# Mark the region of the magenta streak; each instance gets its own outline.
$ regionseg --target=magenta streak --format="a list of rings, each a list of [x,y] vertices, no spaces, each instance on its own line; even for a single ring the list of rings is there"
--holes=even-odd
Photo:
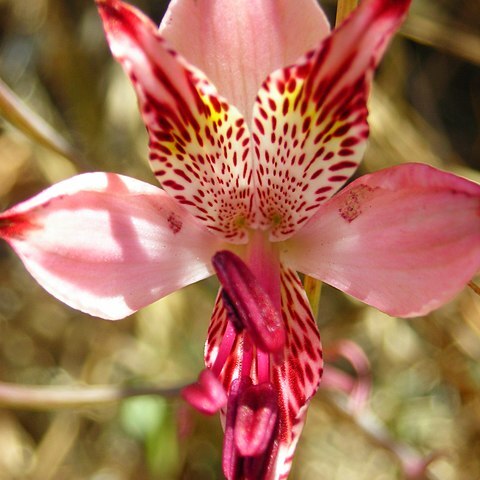
[[[257,348],[257,369],[258,383],[270,382],[270,355]]]
[[[247,378],[252,378],[251,372],[252,368],[254,348],[253,347],[253,343],[249,335],[245,332],[243,340],[242,362],[241,367],[241,375],[242,379]]]

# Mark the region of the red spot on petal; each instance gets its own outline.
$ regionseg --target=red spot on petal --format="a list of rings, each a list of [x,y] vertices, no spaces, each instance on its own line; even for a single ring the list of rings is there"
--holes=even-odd
[[[358,217],[362,212],[362,202],[366,199],[368,195],[376,189],[364,184],[361,184],[351,189],[339,210],[340,215],[348,222],[350,223]]]
[[[183,223],[179,216],[177,215],[173,212],[171,212],[167,219],[168,225],[171,231],[175,234],[179,233],[182,228],[183,224]]]
[[[183,190],[185,189],[184,186],[179,184],[173,180],[166,180],[161,184],[165,187],[168,187],[173,189],[176,190]]]
[[[40,226],[34,223],[31,218],[24,214],[14,214],[0,218],[0,238],[4,238],[5,240],[12,239],[21,239],[25,238],[27,232],[36,228],[40,228]]]
[[[333,172],[336,171],[347,168],[352,168],[357,166],[357,164],[356,162],[348,161],[343,161],[332,165],[332,166],[329,167],[329,170]]]

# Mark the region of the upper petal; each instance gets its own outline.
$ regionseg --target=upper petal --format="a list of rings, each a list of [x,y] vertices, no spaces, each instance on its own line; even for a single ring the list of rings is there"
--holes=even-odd
[[[410,164],[387,169],[359,178],[322,207],[297,235],[286,244],[284,253],[293,267],[330,284],[389,314],[406,317],[426,314],[453,298],[480,268],[480,185],[424,165]]]
[[[50,293],[70,306],[90,314],[109,319],[121,318],[184,286],[209,276],[211,272],[210,259],[218,246],[218,240],[164,192],[160,189],[131,178],[113,174],[93,173],[77,176],[57,184],[0,215],[0,236],[11,245],[35,279]]]
[[[168,46],[153,23],[139,11],[117,0],[98,0],[98,4],[109,44],[114,55],[130,77],[138,97],[141,113],[150,137],[150,157],[152,169],[165,190],[193,214],[196,218],[228,240],[237,242],[246,241],[246,235],[242,226],[252,218],[252,187],[249,131],[241,114],[223,99],[202,72],[190,65]]]
[[[355,170],[363,155],[368,135],[367,113],[367,98],[373,72],[388,42],[402,21],[410,0],[365,0],[339,28],[293,66],[273,72],[260,89],[255,105],[252,135],[256,162],[254,174],[256,189],[256,202],[260,215],[259,221],[262,228],[272,228],[271,240],[287,239],[313,215],[318,207],[345,183]]]
[[[255,97],[261,84],[270,73],[277,69],[293,63],[296,59],[321,41],[329,32],[329,25],[322,11],[315,0],[250,0],[246,1],[230,0],[173,0],[170,5],[160,27],[161,34],[190,62],[200,68],[217,87],[220,93],[239,109],[246,118],[250,120]]]

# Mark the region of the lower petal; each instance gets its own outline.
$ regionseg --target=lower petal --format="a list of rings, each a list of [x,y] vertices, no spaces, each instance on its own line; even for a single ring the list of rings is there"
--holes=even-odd
[[[92,173],[77,176],[53,186],[31,199],[0,214],[0,236],[11,245],[35,279],[50,293],[68,305],[90,314],[108,319],[118,319],[126,316],[177,289],[211,275],[210,258],[218,246],[218,240],[196,221],[162,190],[134,179],[114,174]]]
[[[387,169],[359,178],[321,208],[302,230],[290,241],[285,243],[283,255],[293,268],[324,281],[357,298],[391,315],[407,317],[423,315],[452,299],[480,269],[480,185],[425,165],[410,164]]]
[[[270,355],[270,382],[277,393],[278,421],[274,444],[270,449],[272,458],[265,460],[261,469],[265,478],[278,479],[286,478],[290,470],[295,448],[302,430],[309,401],[318,388],[323,369],[323,360],[319,334],[301,282],[295,272],[281,267],[281,294],[282,316],[287,336],[282,355],[274,354]],[[245,330],[231,338],[233,329],[229,323],[227,313],[223,304],[221,295],[218,295],[209,330],[205,352],[206,367],[219,374],[225,389],[230,396],[232,385],[238,378],[250,377],[255,384],[258,380],[255,365],[263,354],[257,350],[251,373],[245,373],[245,359],[253,356],[250,350],[245,353],[243,349],[256,349],[245,335]],[[227,457],[231,460],[238,457],[230,453]],[[228,469],[235,469],[230,464]]]
[[[275,468],[274,479],[286,479],[290,470],[294,452],[304,425],[309,401],[317,391],[323,372],[323,354],[318,329],[305,292],[297,274],[292,270],[282,267],[281,275],[282,287],[282,312],[287,333],[287,339],[284,354],[284,362],[274,365],[273,382],[279,392],[279,407],[281,420],[279,432],[279,446]]]

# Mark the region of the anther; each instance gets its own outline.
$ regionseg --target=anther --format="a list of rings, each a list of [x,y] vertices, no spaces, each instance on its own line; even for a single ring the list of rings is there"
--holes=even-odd
[[[271,383],[262,383],[262,384],[250,386],[243,391],[239,397],[236,415],[234,433],[234,438],[235,444],[240,454],[245,457],[257,456],[263,454],[269,445],[276,425],[278,413],[277,398],[276,390]]]
[[[225,306],[228,315],[236,330],[240,331],[244,328],[248,331],[255,345],[263,351],[272,353],[280,351],[285,343],[285,332],[282,318],[280,313],[248,267],[241,258],[229,251],[220,251],[214,255],[212,262],[223,289],[222,297],[225,301]]]

